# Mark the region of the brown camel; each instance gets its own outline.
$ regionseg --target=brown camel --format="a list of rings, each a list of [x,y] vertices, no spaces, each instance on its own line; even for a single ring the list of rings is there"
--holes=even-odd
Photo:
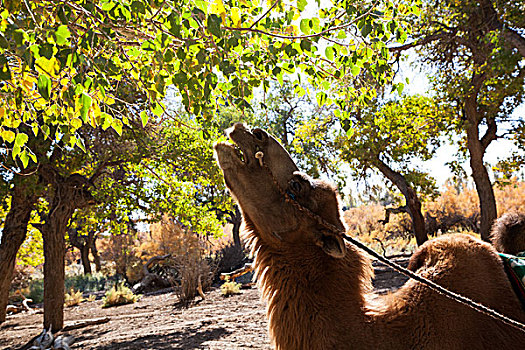
[[[525,346],[525,334],[500,322],[437,294],[412,279],[394,294],[375,295],[370,284],[373,272],[369,258],[352,245],[345,244],[343,240],[344,225],[341,218],[337,193],[330,185],[297,172],[295,164],[288,154],[271,136],[259,129],[250,131],[241,124],[237,124],[227,132],[237,146],[221,143],[215,146],[219,164],[223,171],[226,183],[242,209],[245,235],[255,257],[254,264],[259,285],[268,304],[267,309],[270,336],[277,349],[389,349],[516,349]],[[493,246],[469,236],[459,234],[443,236],[423,244],[411,260],[410,268],[427,278],[453,291],[457,292],[515,319],[525,321],[525,314],[507,279],[501,262]]]

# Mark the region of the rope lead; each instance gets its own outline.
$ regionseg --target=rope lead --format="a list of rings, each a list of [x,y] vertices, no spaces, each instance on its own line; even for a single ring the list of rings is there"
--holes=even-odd
[[[525,324],[510,318],[490,308],[461,295],[453,292],[437,284],[436,283],[409,270],[379,254],[354,238],[347,235],[336,227],[296,201],[291,199],[287,192],[282,189],[271,170],[263,161],[264,154],[260,150],[254,154],[259,162],[260,166],[264,168],[270,175],[274,184],[278,190],[284,197],[286,202],[291,204],[296,207],[299,211],[303,212],[335,234],[340,235],[347,241],[375,258],[385,265],[389,266],[400,273],[425,285],[432,290],[452,300],[465,305],[483,314],[498,320],[525,333]]]

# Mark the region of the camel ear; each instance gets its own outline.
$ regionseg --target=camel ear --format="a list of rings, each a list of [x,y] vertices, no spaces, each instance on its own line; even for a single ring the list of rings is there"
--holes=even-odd
[[[317,243],[321,247],[325,253],[335,258],[343,258],[346,253],[346,247],[344,242],[341,236],[336,236],[332,234],[327,235],[325,234],[321,234]]]

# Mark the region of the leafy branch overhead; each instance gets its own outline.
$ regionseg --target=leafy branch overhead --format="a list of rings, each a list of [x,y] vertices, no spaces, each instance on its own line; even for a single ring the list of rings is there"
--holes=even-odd
[[[7,0],[0,14],[0,133],[4,149],[9,151],[13,160],[19,159],[18,170],[38,161],[27,140],[41,132],[55,142],[62,141],[66,146],[85,148],[83,141],[76,131],[83,125],[113,129],[120,134],[129,123],[130,113],[139,114],[143,126],[153,118],[160,118],[165,112],[164,99],[168,86],[174,86],[186,110],[208,122],[218,104],[228,103],[243,108],[249,108],[254,89],[262,86],[267,89],[271,81],[298,80],[307,76],[313,86],[328,89],[335,78],[346,83],[332,96],[325,92],[318,94],[320,104],[334,100],[363,102],[376,93],[358,80],[358,73],[365,68],[376,81],[385,82],[390,76],[388,44],[395,41],[404,42],[409,27],[405,19],[418,13],[418,8],[385,0],[380,2],[338,2],[329,8],[315,8],[315,17],[306,18],[307,1],[301,0],[290,3],[278,0],[270,3],[246,0],[216,1],[188,0],[167,1],[125,0],[103,0],[29,1]]]

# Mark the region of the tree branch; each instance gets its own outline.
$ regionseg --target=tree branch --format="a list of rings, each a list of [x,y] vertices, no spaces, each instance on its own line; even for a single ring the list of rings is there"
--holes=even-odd
[[[497,130],[497,124],[495,118],[489,118],[487,121],[487,127],[488,127],[484,135],[481,139],[480,141],[483,148],[484,150],[488,147],[491,142],[497,139],[497,134],[496,136]]]
[[[388,48],[390,52],[399,52],[407,50],[416,47],[425,45],[435,41],[443,39],[448,38],[452,35],[455,35],[455,33],[449,33],[442,31],[438,31],[437,33],[431,34],[421,39],[419,39],[411,43],[405,44],[400,46],[392,47]]]

